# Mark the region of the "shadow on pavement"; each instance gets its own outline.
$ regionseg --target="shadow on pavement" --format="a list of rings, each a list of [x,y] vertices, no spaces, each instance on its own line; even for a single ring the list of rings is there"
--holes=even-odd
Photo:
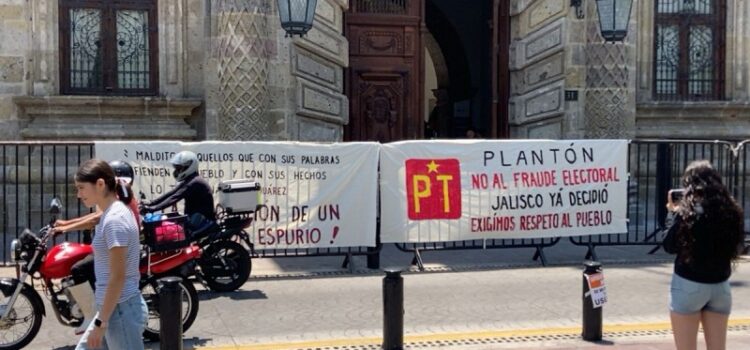
[[[187,350],[194,349],[197,347],[202,347],[207,345],[213,339],[209,338],[203,338],[194,337],[190,338],[185,338],[182,342],[183,350]],[[159,342],[147,342],[143,344],[145,349],[152,350],[159,350],[160,346]],[[52,348],[52,350],[75,350],[75,345],[68,345],[56,348]]]
[[[614,346],[615,344],[615,342],[608,340],[590,341],[585,341],[584,339],[584,342],[604,346]]]
[[[199,291],[199,300],[212,300],[218,298],[228,298],[234,300],[243,300],[264,299],[268,299],[267,295],[263,292],[259,290],[239,290],[232,292],[226,292],[222,293],[218,292],[207,291]]]
[[[524,268],[534,267],[543,268],[541,261],[533,259],[536,248],[514,248],[505,249],[439,250],[441,251],[421,250],[421,256],[426,268],[438,269],[439,273],[452,270],[459,271],[494,269],[503,269],[515,267]],[[341,267],[343,256],[330,257],[267,257],[254,259],[254,269],[250,279],[296,279],[300,277],[351,277],[350,269]],[[661,250],[648,254],[655,247],[651,245],[638,245],[636,246],[601,246],[596,248],[597,257],[605,266],[638,264],[643,265],[671,263],[675,258]],[[585,259],[588,247],[573,244],[569,239],[561,239],[556,245],[543,249],[549,266],[570,266],[578,268]],[[380,255],[381,267],[391,266],[412,267],[415,254],[399,250],[394,244],[386,243],[382,248]],[[379,273],[379,270],[367,270],[366,257],[356,256],[350,261],[356,274]]]
[[[183,349],[186,350],[194,349],[197,347],[203,347],[209,344],[212,339],[210,338],[203,338],[194,337],[190,338],[185,338],[183,341]],[[148,341],[144,343],[144,348],[148,350],[160,350],[160,342],[148,342]],[[52,348],[52,350],[74,350],[76,345],[67,345],[67,346]]]
[[[191,338],[187,338],[183,339],[183,349],[186,350],[194,349],[197,347],[203,347],[210,344],[211,338],[203,338],[193,337]],[[143,345],[146,350],[160,350],[160,342],[148,342]]]

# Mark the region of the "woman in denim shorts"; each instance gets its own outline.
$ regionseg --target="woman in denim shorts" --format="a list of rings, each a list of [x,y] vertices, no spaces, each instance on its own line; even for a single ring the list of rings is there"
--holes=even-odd
[[[708,350],[725,349],[727,326],[732,300],[729,282],[733,263],[737,258],[744,239],[743,218],[742,210],[723,185],[721,177],[708,161],[695,161],[688,165],[682,179],[683,189],[670,191],[667,204],[669,215],[667,219],[667,233],[664,239],[664,248],[668,253],[677,254],[671,283],[670,304],[670,316],[677,350],[696,350],[698,327],[702,325]]]
[[[77,346],[77,350],[99,349],[120,350],[135,350],[144,349],[142,337],[147,318],[147,307],[139,289],[140,274],[139,270],[140,252],[139,228],[133,213],[125,203],[127,197],[123,182],[116,181],[113,169],[105,161],[93,159],[82,164],[75,176],[75,182],[78,196],[87,207],[97,206],[103,211],[92,240],[96,286],[95,290],[96,314],[94,321],[89,325]]]

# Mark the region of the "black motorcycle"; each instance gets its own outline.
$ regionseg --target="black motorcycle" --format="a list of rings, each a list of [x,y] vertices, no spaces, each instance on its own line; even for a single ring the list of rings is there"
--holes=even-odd
[[[253,221],[250,213],[237,214],[220,211],[215,222],[192,218],[185,225],[187,239],[200,247],[203,253],[197,262],[196,276],[199,281],[211,290],[219,292],[228,292],[236,290],[248,280],[252,268],[251,254],[253,247],[248,234],[245,230]],[[176,212],[163,214],[169,217],[182,216]],[[140,195],[142,204],[145,200],[145,196],[141,191]]]
[[[227,292],[236,290],[247,281],[251,272],[251,253],[253,246],[245,229],[253,222],[251,217],[239,215],[219,215],[217,222],[206,229],[192,233],[191,239],[203,249],[203,254],[198,261],[198,278],[211,290],[219,292]],[[247,245],[247,249],[242,244]]]

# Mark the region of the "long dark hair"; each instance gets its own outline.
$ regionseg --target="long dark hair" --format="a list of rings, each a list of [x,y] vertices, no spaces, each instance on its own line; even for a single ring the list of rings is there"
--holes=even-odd
[[[114,171],[108,163],[102,160],[96,159],[91,159],[81,164],[74,178],[76,182],[83,182],[95,184],[99,178],[103,180],[109,192],[115,192],[119,200],[126,204],[130,204],[133,199],[133,193],[131,188],[123,181],[118,181],[115,175]]]
[[[679,204],[677,212],[682,219],[676,236],[681,258],[687,263],[697,260],[711,264],[723,264],[736,261],[739,255],[739,248],[744,239],[744,222],[742,209],[734,200],[722,181],[721,175],[711,166],[710,162],[703,160],[698,160],[690,163],[685,170],[682,180],[682,185],[685,189],[685,196]],[[704,249],[696,250],[698,244]],[[700,229],[693,229],[700,225]]]

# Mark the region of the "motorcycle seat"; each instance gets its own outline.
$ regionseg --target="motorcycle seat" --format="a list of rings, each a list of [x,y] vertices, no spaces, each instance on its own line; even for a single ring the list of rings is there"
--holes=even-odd
[[[209,234],[218,230],[218,226],[216,222],[203,218],[202,222],[194,222],[191,217],[189,232],[190,230],[190,236],[192,240],[196,240],[208,235]]]

